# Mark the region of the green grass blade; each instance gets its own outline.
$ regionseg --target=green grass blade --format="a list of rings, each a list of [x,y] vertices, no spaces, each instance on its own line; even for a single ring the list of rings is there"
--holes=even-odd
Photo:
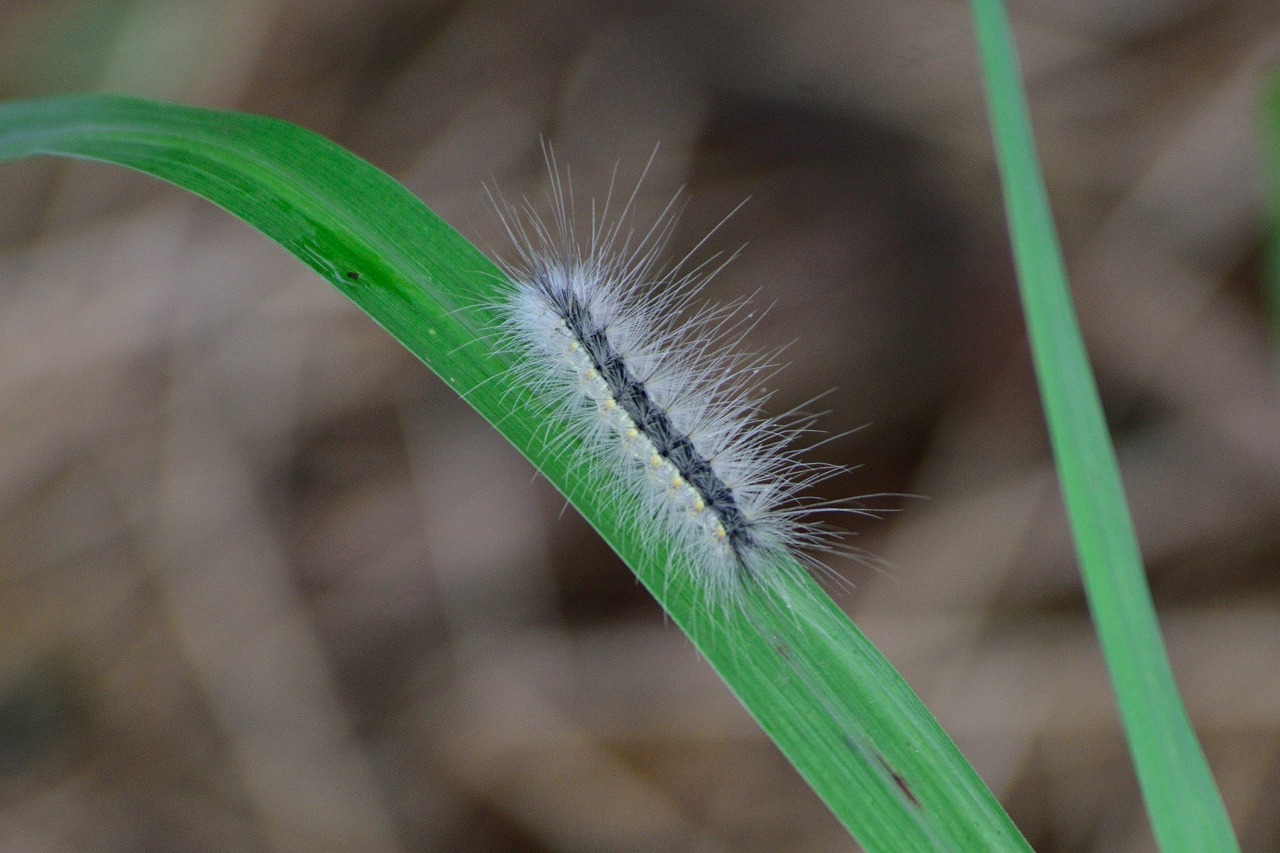
[[[1238,849],[1225,810],[1179,696],[1165,652],[1103,412],[1070,297],[1065,271],[1040,171],[1010,29],[1000,0],[971,0],[976,27],[1017,272],[1034,361],[1058,471],[1093,618],[1109,672],[1155,836],[1164,851],[1228,851]]]
[[[0,107],[0,161],[45,153],[108,161],[160,177],[214,202],[275,240],[327,279],[422,360],[515,444],[574,504],[629,564],[832,810],[869,851],[1026,850],[1026,842],[906,683],[807,576],[796,577],[786,592],[794,609],[785,612],[749,597],[741,612],[711,613],[670,541],[649,549],[619,518],[606,472],[591,469],[572,453],[548,452],[539,430],[549,413],[511,369],[511,355],[495,351],[493,302],[499,270],[391,178],[346,151],[300,128],[267,118],[201,110],[123,98],[87,96],[17,103]]]

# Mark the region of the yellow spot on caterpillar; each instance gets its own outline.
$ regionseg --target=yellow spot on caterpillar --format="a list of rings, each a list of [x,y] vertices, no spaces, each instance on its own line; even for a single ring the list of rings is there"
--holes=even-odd
[[[727,532],[724,528],[723,525],[717,524],[714,534],[716,538],[723,541],[723,540],[727,539]]]
[[[661,466],[662,462],[662,458],[657,454],[653,454],[649,461],[650,466],[656,468]]]
[[[705,503],[701,497],[697,497],[694,501],[693,506],[694,511],[698,513],[705,511],[706,507]]]

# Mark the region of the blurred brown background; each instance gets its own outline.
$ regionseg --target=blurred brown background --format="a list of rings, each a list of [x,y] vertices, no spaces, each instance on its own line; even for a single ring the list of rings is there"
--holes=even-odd
[[[854,845],[626,571],[514,452],[420,365],[308,270],[231,217],[156,181],[98,165],[32,160],[0,169],[0,851],[827,851]],[[859,465],[832,493],[911,492],[890,519],[857,523],[858,543],[889,565],[836,564],[856,587],[839,599],[921,694],[1040,851],[1153,850],[1066,535],[1019,315],[964,2],[540,2],[391,0],[6,0],[0,6],[0,94],[8,98],[89,90],[126,92],[279,116],[331,137],[395,175],[486,251],[505,248],[481,184],[537,197],[545,180],[538,139],[551,139],[582,194],[603,192],[616,162],[629,183],[661,141],[641,202],[652,210],[685,184],[691,199],[672,251],[687,249],[743,198],[751,199],[713,241],[718,249],[747,248],[714,286],[722,300],[756,291],[771,308],[754,341],[762,347],[794,340],[775,411],[830,389],[828,430],[862,429],[820,450],[824,460]],[[1266,0],[1026,0],[1013,7],[1049,184],[1177,675],[1246,849],[1280,850],[1280,411],[1260,294],[1263,209],[1257,135],[1261,81],[1280,57],[1280,6]]]

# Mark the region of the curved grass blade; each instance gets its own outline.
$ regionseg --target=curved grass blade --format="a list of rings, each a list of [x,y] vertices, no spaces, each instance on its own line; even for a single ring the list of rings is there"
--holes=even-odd
[[[605,476],[559,446],[549,453],[539,435],[548,413],[511,370],[510,356],[493,349],[495,283],[501,274],[494,265],[391,178],[343,149],[296,126],[261,117],[195,109],[119,97],[82,96],[10,104],[0,107],[0,161],[48,153],[106,161],[152,174],[202,196],[263,232],[326,278],[461,394],[523,452],[617,550],[840,820],[870,851],[1027,850],[1025,842],[986,788],[900,676],[807,576],[797,577],[786,592],[791,609],[783,612],[770,602],[747,601],[740,612],[711,614],[672,545],[642,549],[636,534],[621,524]]]
[[[1201,853],[1239,849],[1202,751],[1181,702],[1166,655],[1098,393],[1072,305],[1065,270],[1040,171],[1009,25],[1000,0],[971,0],[974,15],[1018,278],[1035,366],[1062,489],[1096,631],[1100,640],[1153,830],[1162,850]]]

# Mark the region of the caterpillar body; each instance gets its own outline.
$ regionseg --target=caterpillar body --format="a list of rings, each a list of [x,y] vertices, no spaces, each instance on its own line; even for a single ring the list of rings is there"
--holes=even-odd
[[[766,382],[777,372],[776,353],[757,355],[741,349],[745,337],[759,319],[744,300],[724,306],[700,304],[703,287],[731,258],[716,256],[697,264],[692,259],[706,240],[677,263],[663,267],[661,259],[675,225],[677,195],[648,228],[638,229],[633,221],[639,183],[616,215],[611,215],[612,191],[599,210],[593,202],[586,232],[578,227],[572,193],[548,152],[550,217],[541,216],[530,203],[494,202],[519,257],[505,266],[512,285],[498,305],[505,337],[521,356],[517,367],[558,414],[547,435],[579,438],[574,444],[616,471],[617,502],[633,527],[662,526],[691,555],[695,579],[709,602],[737,602],[750,584],[776,590],[778,574],[799,563],[830,573],[812,553],[837,551],[838,533],[815,519],[822,511],[861,511],[809,496],[808,487],[845,470],[840,466],[804,460],[800,442],[812,429],[813,417],[796,411],[765,416]]]

